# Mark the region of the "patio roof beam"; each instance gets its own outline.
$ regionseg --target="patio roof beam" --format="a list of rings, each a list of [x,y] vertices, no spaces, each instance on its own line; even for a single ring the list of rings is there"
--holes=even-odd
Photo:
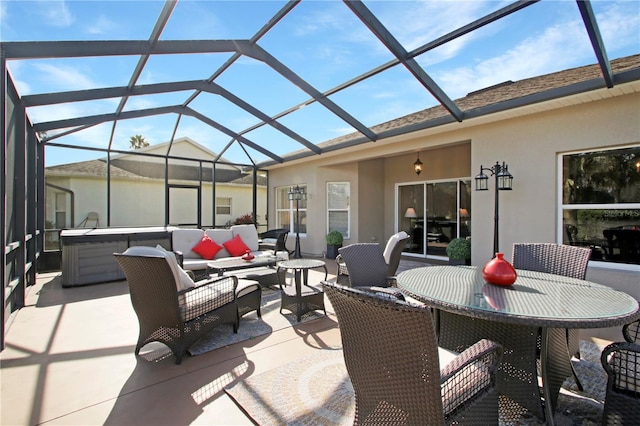
[[[250,45],[246,43],[238,43],[239,48],[242,53],[257,60],[264,62],[281,75],[309,95],[316,101],[364,135],[371,141],[377,141],[377,135],[367,127],[328,98],[324,97],[320,92],[300,77],[265,50],[257,45]]]
[[[562,98],[592,91],[602,89],[602,79],[598,78],[529,95],[465,111],[465,119],[478,118],[489,114],[512,110],[518,108]],[[450,115],[446,115],[425,121],[380,132],[379,137],[383,139],[454,123],[455,121]],[[364,137],[356,136],[346,141],[321,147],[325,153],[363,144],[368,142]],[[614,83],[617,85],[640,80],[640,68],[614,74]],[[285,156],[285,162],[309,157],[311,154],[303,152]],[[257,166],[265,167],[274,163],[262,162]]]
[[[158,18],[148,41],[151,46],[155,45],[158,41],[162,32],[166,25],[173,10],[177,4],[177,0],[166,0],[162,10]],[[149,53],[140,57],[135,69],[134,70],[128,84],[129,89],[135,85],[139,78],[144,68],[150,57]],[[116,110],[117,115],[118,114],[123,111],[128,100],[128,96],[123,96]]]
[[[208,117],[201,114],[188,107],[184,108],[184,114],[192,116],[211,126],[244,144],[265,155],[282,164],[283,159],[272,152],[253,142],[218,123]]]
[[[147,40],[111,40],[109,41],[47,41],[25,42],[2,42],[6,55],[6,59],[72,58],[85,57],[114,56],[126,56],[156,54],[183,54],[237,52],[239,44],[247,41],[239,40],[160,40],[152,47]]]
[[[272,127],[303,145],[317,154],[321,154],[322,150],[319,147],[270,117],[266,114],[236,96],[217,84],[212,82],[202,89],[208,92],[218,94],[234,104],[238,106],[261,120]]]
[[[463,113],[460,109],[414,59],[409,57],[408,53],[393,35],[388,30],[371,12],[361,1],[349,0],[350,1],[343,0],[347,6],[387,48],[414,76],[449,112],[457,121],[461,122],[463,118]]]
[[[263,27],[258,30],[254,36],[249,39],[249,43],[254,44],[276,25],[279,21],[287,15],[294,7],[298,5],[301,0],[294,0],[286,3]],[[221,66],[212,74],[208,80],[208,82],[212,82],[226,70],[241,57],[240,53],[236,52]],[[188,106],[201,92],[196,90],[183,104],[184,107]]]
[[[435,48],[502,18],[510,14],[536,3],[541,0],[519,0],[494,12],[455,30],[437,39],[415,49],[407,53],[407,58],[412,58]],[[323,97],[327,97],[376,75],[400,63],[400,61],[396,58],[373,69],[322,93]],[[276,120],[300,109],[316,102],[316,99],[311,98],[271,117]],[[253,126],[240,132],[241,135],[261,127],[266,123],[258,123]]]
[[[589,0],[577,0],[577,4],[584,22],[588,34],[604,78],[608,88],[612,88],[614,84],[613,79],[613,73],[610,62],[607,55],[605,46],[600,33],[596,18]]]
[[[321,154],[323,150],[319,147],[249,104],[215,83],[202,80],[192,80],[180,82],[162,83],[129,87],[117,87],[42,94],[24,96],[23,101],[26,107],[30,107],[80,101],[84,101],[128,96],[143,95],[190,90],[203,91],[219,95],[243,109],[303,145],[317,154]]]
[[[259,145],[236,133],[222,125],[188,107],[183,107],[179,105],[170,106],[123,112],[119,115],[115,114],[105,114],[40,123],[34,125],[34,131],[39,132],[62,128],[98,124],[107,122],[173,113],[187,115],[191,116],[242,142],[276,161],[282,163],[282,158],[267,150]]]
[[[159,83],[129,87],[124,86],[118,87],[105,88],[71,91],[30,95],[26,95],[22,97],[25,106],[29,107],[81,101],[85,101],[129,96],[146,95],[191,90],[196,89],[204,85],[209,84],[204,80],[191,80],[189,81]]]

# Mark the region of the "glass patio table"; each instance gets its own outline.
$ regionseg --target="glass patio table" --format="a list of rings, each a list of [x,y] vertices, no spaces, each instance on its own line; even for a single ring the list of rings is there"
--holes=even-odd
[[[326,314],[324,303],[324,293],[321,286],[315,286],[308,283],[308,274],[310,269],[323,268],[325,273],[324,279],[326,280],[328,272],[324,261],[316,259],[293,259],[277,263],[278,273],[281,270],[293,270],[293,275],[294,285],[288,287],[285,282],[280,281],[281,297],[281,303],[280,314],[284,308],[296,313],[297,321],[300,322],[301,316],[308,312],[316,310],[321,310]],[[280,280],[280,274],[278,276]]]
[[[434,308],[439,345],[450,350],[461,351],[484,337],[503,344],[504,356],[496,378],[500,395],[500,414],[502,419],[516,421],[526,410],[552,424],[561,383],[571,374],[570,356],[567,349],[566,328],[594,328],[618,326],[631,322],[640,317],[638,301],[627,294],[593,282],[533,271],[517,270],[518,278],[512,286],[504,287],[485,283],[480,268],[473,266],[432,266],[408,270],[397,275],[397,287]],[[536,365],[539,337],[542,386],[541,396]]]

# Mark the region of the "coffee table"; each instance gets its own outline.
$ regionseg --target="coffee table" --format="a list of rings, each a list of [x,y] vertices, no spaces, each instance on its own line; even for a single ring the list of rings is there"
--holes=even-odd
[[[262,267],[274,267],[277,262],[284,260],[284,258],[277,256],[270,255],[268,256],[258,256],[250,261],[245,261],[238,257],[234,258],[225,258],[211,261],[207,265],[208,269],[207,273],[215,273],[219,276],[223,276],[225,272],[239,270]]]
[[[281,299],[281,304],[280,313],[282,313],[282,308],[287,309],[296,314],[298,323],[300,322],[301,316],[308,312],[316,310],[322,310],[326,314],[324,303],[324,291],[319,287],[313,286],[308,284],[308,270],[318,268],[324,268],[326,281],[327,277],[327,268],[324,261],[316,259],[294,259],[277,263],[278,277],[280,277],[280,270],[293,270],[294,274],[294,286],[288,286],[280,279]]]

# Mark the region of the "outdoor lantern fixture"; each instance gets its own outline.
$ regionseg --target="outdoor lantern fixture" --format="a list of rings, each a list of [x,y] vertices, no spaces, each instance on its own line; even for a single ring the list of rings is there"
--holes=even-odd
[[[299,202],[307,199],[307,195],[303,189],[296,185],[296,187],[290,187],[290,191],[288,193],[288,199],[291,201],[295,201],[296,205],[296,210],[295,231],[296,233],[295,248],[293,257],[297,259],[302,258],[300,244],[299,227],[300,229],[299,206]]]
[[[419,151],[417,155],[417,159],[414,163],[414,170],[417,175],[421,175],[419,174],[421,173],[423,168],[422,169],[423,163],[420,161],[419,156]]]
[[[495,197],[494,220],[494,233],[493,254],[494,258],[499,251],[499,190],[512,190],[512,185],[513,177],[508,170],[508,166],[503,162],[501,166],[498,161],[492,168],[485,168],[481,165],[479,174],[475,177],[476,191],[481,191],[488,190],[488,176],[484,174],[484,171],[490,172],[491,175],[495,177]]]

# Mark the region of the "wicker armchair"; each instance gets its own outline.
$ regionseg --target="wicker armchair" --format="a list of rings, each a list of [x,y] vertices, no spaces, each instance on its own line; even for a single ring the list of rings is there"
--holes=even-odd
[[[640,418],[640,344],[625,342],[618,342],[611,344],[604,349],[601,355],[601,363],[608,377],[602,423],[606,425],[637,425]]]
[[[286,246],[286,242],[288,235],[288,230],[284,228],[275,229],[269,230],[259,234],[260,241],[259,244],[259,250],[268,250],[270,249],[274,251],[274,255],[277,255],[278,252],[287,251]]]
[[[623,336],[627,342],[634,343],[640,343],[640,320],[637,320],[629,324],[624,325],[622,329]]]
[[[184,354],[193,343],[216,326],[227,323],[232,324],[235,333],[238,326],[238,313],[236,303],[236,289],[238,282],[235,276],[216,278],[179,291],[176,277],[165,256],[119,254],[115,253],[115,258],[125,275],[128,282],[131,300],[139,322],[139,335],[135,350],[136,356],[146,344],[154,341],[163,343],[169,347],[176,357],[176,364],[180,364]]]
[[[591,248],[582,247],[551,243],[514,243],[513,248],[513,267],[519,269],[550,273],[580,279],[585,279],[589,260],[591,253]],[[566,329],[568,355],[580,358],[579,343],[579,333],[577,329]],[[582,386],[572,365],[572,369],[578,388],[583,391]]]
[[[325,281],[325,292],[336,312],[341,334],[345,362],[355,393],[355,424],[435,425],[440,424],[498,424],[498,395],[495,383],[495,374],[502,355],[502,346],[484,339],[458,355],[438,348],[429,308],[411,305],[388,296],[383,296]],[[453,359],[443,367],[445,359]]]
[[[385,247],[384,251],[379,250],[380,246],[376,243],[354,244],[340,248],[336,261],[338,266],[337,283],[353,286],[370,285],[379,285],[383,283],[381,277],[385,278],[395,276],[397,270],[401,259],[402,251],[410,237],[403,231],[390,237]],[[353,265],[354,271],[356,276],[352,278],[348,267],[348,263]],[[363,280],[368,280],[372,279],[378,284],[367,283],[361,284]],[[382,263],[379,257],[378,251],[382,254]],[[345,251],[349,261],[345,260]],[[375,261],[375,265],[371,264]],[[369,258],[370,255],[374,257]]]

